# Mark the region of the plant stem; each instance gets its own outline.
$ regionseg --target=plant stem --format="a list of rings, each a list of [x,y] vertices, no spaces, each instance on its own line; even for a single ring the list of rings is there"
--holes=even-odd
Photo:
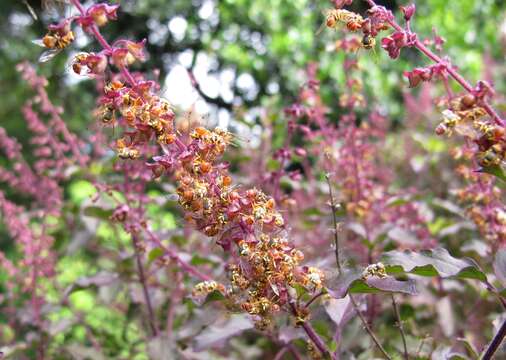
[[[328,174],[326,176],[327,182],[329,189],[330,202],[332,210],[333,215],[334,231],[335,251],[336,263],[339,274],[341,274],[342,270],[339,257],[339,241],[337,225],[337,220],[335,212],[336,207],[330,182]],[[353,306],[364,326],[366,330],[378,348],[383,354],[385,358],[391,360],[392,358],[388,354],[379,341],[377,337],[361,313],[355,300],[351,294],[348,295]]]
[[[492,359],[493,356],[498,349],[506,335],[506,320],[504,320],[501,326],[498,331],[493,338],[490,344],[484,354],[480,359],[483,360],[487,360]]]
[[[308,322],[304,321],[301,326],[304,330],[312,342],[325,357],[330,359],[335,360],[335,356],[332,353],[328,348],[324,342],[319,336]],[[297,306],[292,298],[289,302],[292,314],[296,317],[298,316]]]
[[[378,348],[382,353],[385,358],[389,360],[393,360],[392,359],[383,347],[379,341],[377,337],[370,326],[369,325],[366,320],[361,313],[357,303],[356,302],[352,294],[347,294],[350,298],[350,300],[356,311],[366,330]]]
[[[285,346],[281,348],[277,353],[274,358],[274,360],[281,360],[286,352],[288,351],[288,347],[286,346]]]
[[[293,356],[296,360],[302,360],[302,358],[297,349],[293,344],[289,344],[288,347]]]
[[[139,279],[143,289],[144,296],[148,310],[148,317],[151,330],[154,337],[156,337],[158,333],[155,323],[154,313],[150,296],[147,286],[143,268],[142,261],[138,248],[138,239],[136,235],[132,234],[133,245],[137,263],[137,267],[138,271]]]
[[[316,300],[320,297],[325,294],[323,291],[319,293],[313,296],[313,297],[303,306],[307,308],[308,307]]]
[[[333,195],[332,188],[330,180],[330,177],[327,173],[325,176],[328,185],[330,200],[330,204],[332,212],[334,241],[336,265],[337,265],[338,273],[340,275],[342,271],[339,256],[339,244],[338,225],[336,213],[336,209],[337,209]]]
[[[401,336],[403,344],[404,350],[404,356],[405,360],[409,360],[409,355],[408,353],[406,339],[405,334],[402,323],[399,310],[396,302],[394,294],[391,294],[392,305],[393,307],[397,322],[397,325],[399,329]]]
[[[200,271],[190,264],[181,259],[175,251],[168,247],[163,244],[158,237],[153,234],[149,229],[145,229],[146,234],[148,235],[151,241],[152,241],[164,251],[166,252],[170,259],[176,262],[181,269],[185,271],[189,274],[203,281],[212,280],[212,277],[202,273]]]

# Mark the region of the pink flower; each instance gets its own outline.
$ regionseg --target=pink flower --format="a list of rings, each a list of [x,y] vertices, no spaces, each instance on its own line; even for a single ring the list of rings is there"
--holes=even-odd
[[[395,59],[399,57],[401,48],[408,45],[406,33],[398,31],[387,37],[382,39],[381,44],[382,48],[386,50],[391,58]]]
[[[71,30],[71,24],[73,20],[72,18],[67,18],[69,19],[65,19],[60,22],[56,24],[52,24],[48,26],[48,30],[51,32],[56,33],[60,35],[64,35],[69,33]]]
[[[486,81],[482,80],[478,81],[477,85],[474,90],[473,93],[477,98],[482,99],[486,97],[490,97],[494,96],[495,92],[495,91],[490,83]]]
[[[407,6],[400,6],[400,8],[404,15],[404,19],[407,21],[409,21],[414,14],[416,10],[416,8],[415,4],[411,4]]]
[[[135,42],[128,40],[123,40],[117,41],[114,45],[112,53],[112,60],[115,65],[119,67],[122,67],[130,65],[136,61],[143,61],[147,58],[144,53],[144,47],[147,39],[145,39],[139,42]]]
[[[420,82],[425,81],[430,81],[432,78],[432,72],[430,68],[416,68],[409,72],[408,71],[404,72],[404,76],[408,78],[410,87],[416,87]]]
[[[84,65],[87,74],[99,75],[103,74],[107,66],[107,57],[102,53],[94,54],[93,52],[88,54],[80,54],[75,57],[72,65],[73,69],[76,74],[81,74],[82,68]]]
[[[87,28],[92,25],[96,25],[100,27],[105,25],[109,20],[115,20],[117,17],[117,10],[119,7],[119,5],[110,5],[102,3],[91,6],[87,11],[85,16],[84,15],[79,18],[79,22],[83,27]]]

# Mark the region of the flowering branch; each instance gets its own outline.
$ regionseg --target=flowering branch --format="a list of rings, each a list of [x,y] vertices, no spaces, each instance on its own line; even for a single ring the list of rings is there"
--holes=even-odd
[[[156,179],[167,172],[174,174],[178,182],[177,193],[187,221],[208,237],[216,237],[218,244],[231,254],[227,268],[231,282],[228,289],[180,260],[178,256],[165,247],[147,230],[149,237],[180,265],[182,269],[205,280],[195,286],[192,295],[197,298],[204,298],[213,291],[221,292],[234,307],[239,308],[251,315],[258,329],[264,330],[270,327],[275,313],[285,309],[290,302],[289,289],[298,286],[305,288],[309,294],[315,294],[323,289],[324,272],[314,267],[298,267],[304,257],[303,253],[289,244],[283,217],[277,209],[275,200],[257,189],[243,190],[232,185],[232,179],[228,174],[228,164],[219,160],[232,140],[233,134],[220,129],[209,130],[199,126],[186,134],[179,132],[175,123],[175,115],[168,102],[154,93],[160,87],[153,81],[144,80],[141,74],[132,74],[128,68],[134,61],[144,61],[144,41],[136,43],[128,40],[117,40],[111,46],[99,32],[99,27],[116,18],[117,5],[97,4],[85,9],[78,0],[70,0],[79,11],[80,15],[64,20],[59,25],[51,26],[43,44],[50,48],[65,48],[74,38],[70,25],[74,20],[87,32],[93,35],[103,48],[99,54],[87,53],[77,55],[73,62],[73,70],[80,75],[84,68],[88,75],[103,77],[109,63],[115,65],[128,86],[119,81],[119,77],[113,74],[111,81],[106,85],[101,100],[101,117],[104,124],[119,123],[129,129],[115,142],[119,158],[133,160],[145,155],[145,148],[154,137],[163,151],[162,155],[154,157],[148,165]],[[297,325],[302,327],[318,349],[324,354],[330,353],[322,341],[307,322],[310,313],[296,308]],[[112,216],[125,222],[125,211],[120,208]],[[139,224],[132,224],[134,232]],[[234,244],[238,252],[231,251]]]
[[[392,359],[383,347],[379,341],[376,335],[366,320],[361,313],[360,309],[356,301],[350,292],[348,295],[352,304],[364,327],[371,338],[378,348],[387,359],[391,360]],[[342,272],[338,254],[339,248],[337,222],[335,211],[335,207],[336,208],[331,186],[328,176],[326,176],[329,192],[330,202],[333,213],[333,218],[335,229],[334,228],[335,254],[336,263],[339,273]]]
[[[384,18],[386,22],[396,30],[399,37],[410,39],[414,39],[408,43],[417,49],[438,65],[442,66],[450,76],[454,78],[468,93],[474,95],[476,91],[469,82],[452,67],[446,59],[446,61],[434,53],[421,42],[415,34],[411,32],[409,25],[409,20],[414,12],[414,6],[411,15],[407,19],[408,26],[404,29],[396,22],[393,16],[385,16]],[[506,125],[498,114],[488,103],[486,99],[482,99],[482,105],[486,111],[498,125],[504,126]],[[380,7],[372,0],[365,0],[372,9]]]

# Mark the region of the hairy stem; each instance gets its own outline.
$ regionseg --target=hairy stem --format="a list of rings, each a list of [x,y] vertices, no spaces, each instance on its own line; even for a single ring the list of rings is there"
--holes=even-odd
[[[303,321],[301,326],[304,330],[310,339],[316,347],[325,357],[330,359],[335,360],[335,356],[332,353],[328,348],[324,342],[315,331],[311,325],[307,321]],[[289,302],[292,314],[296,317],[298,316],[297,306],[292,298]]]
[[[330,206],[332,211],[333,227],[335,254],[336,263],[339,275],[342,271],[339,256],[339,242],[338,225],[336,213],[337,207],[334,198],[331,184],[330,177],[327,173],[325,176],[327,183],[329,191],[330,202]]]
[[[372,339],[375,344],[381,352],[386,359],[391,360],[393,360],[392,359],[383,347],[379,341],[377,337],[370,326],[367,321],[361,313],[357,303],[352,294],[347,294],[350,298],[350,300],[363,324],[365,329]]]
[[[296,360],[302,360],[302,358],[297,349],[293,344],[289,344],[288,347],[293,356]]]
[[[308,307],[316,300],[320,297],[325,294],[323,291],[319,293],[313,296],[313,297],[303,306],[307,308]]]
[[[337,224],[337,220],[335,212],[336,207],[330,182],[328,174],[326,177],[329,191],[330,202],[333,214],[334,231],[335,251],[336,263],[339,274],[341,274],[342,270],[339,257],[339,238]],[[349,297],[353,306],[364,326],[366,330],[378,348],[383,354],[385,358],[391,360],[391,358],[381,344],[372,329],[369,325],[366,319],[363,317],[355,300],[351,294],[348,294]]]
[[[406,338],[401,319],[399,309],[396,302],[394,294],[391,294],[392,305],[393,307],[396,318],[397,324],[398,327],[400,332],[403,344],[404,352],[404,356],[405,360],[409,360],[409,355],[407,347]]]
[[[288,351],[288,347],[286,346],[285,346],[281,348],[277,353],[274,358],[274,360],[281,360],[286,352]]]
[[[156,337],[158,332],[155,322],[155,318],[151,300],[147,285],[141,258],[138,247],[138,239],[136,235],[132,235],[133,244],[135,253],[139,278],[141,284],[143,289],[143,292],[147,307],[148,311],[148,319],[153,336]]]

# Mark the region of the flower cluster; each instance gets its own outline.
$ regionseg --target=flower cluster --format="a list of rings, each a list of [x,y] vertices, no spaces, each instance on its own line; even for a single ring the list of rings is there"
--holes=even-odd
[[[427,67],[420,67],[416,68],[409,72],[405,72],[404,76],[408,79],[410,87],[414,87],[418,86],[422,82],[427,82],[432,80],[435,75],[443,79],[447,78],[446,65],[440,64],[434,64]]]
[[[119,158],[133,160],[143,155],[144,146],[154,138],[165,153],[153,157],[148,166],[156,178],[166,173],[174,174],[178,183],[177,192],[180,204],[186,212],[185,219],[198,230],[210,237],[215,237],[221,246],[232,254],[229,266],[231,288],[227,290],[227,295],[236,305],[255,317],[259,328],[265,328],[274,313],[287,306],[290,297],[289,288],[299,285],[313,292],[323,287],[324,274],[314,267],[299,267],[303,253],[289,245],[283,217],[277,210],[274,199],[256,189],[244,190],[232,184],[232,179],[228,173],[228,165],[219,160],[233,139],[233,134],[218,128],[211,130],[197,126],[185,136],[177,132],[174,122],[175,116],[168,102],[157,95],[158,85],[153,81],[145,80],[140,74],[135,76],[127,69],[133,62],[144,60],[143,44],[120,39],[110,46],[97,29],[116,17],[116,8],[94,6],[86,11],[77,0],[73,2],[82,14],[66,21],[76,20],[86,32],[93,34],[104,48],[100,53],[79,53],[73,61],[74,72],[100,77],[104,76],[106,67],[112,64],[119,70],[119,74],[111,76],[104,88],[97,114],[103,124],[111,125],[116,123],[125,128],[123,136],[115,142]],[[221,287],[212,282],[196,285],[194,293],[202,295]],[[116,220],[127,221],[129,210],[121,205],[113,214]],[[237,247],[237,252],[231,251],[234,243]]]
[[[443,111],[443,120],[437,127],[435,132],[439,135],[450,135],[454,132],[456,132],[472,141],[476,144],[476,155],[479,163],[483,168],[497,167],[501,168],[506,158],[506,132],[504,128],[489,119],[484,108],[480,106],[477,97],[471,94],[467,94],[450,101],[449,108]]]
[[[467,185],[457,190],[456,194],[460,202],[466,205],[466,214],[476,225],[479,231],[490,244],[495,247],[506,244],[506,212],[502,200],[502,190],[495,184],[493,176],[486,174],[481,174],[473,169],[472,165],[460,164],[455,171],[469,183]],[[475,150],[471,144],[466,145],[453,149],[451,153],[456,160],[465,160],[472,163]]]
[[[154,158],[156,164],[174,170],[178,184],[177,191],[180,203],[186,211],[185,219],[208,236],[216,236],[218,242],[226,251],[230,251],[233,243],[237,246],[237,254],[228,266],[228,271],[231,287],[227,292],[228,297],[245,311],[257,317],[257,327],[264,329],[270,322],[270,317],[288,303],[289,296],[288,288],[300,285],[312,291],[322,288],[324,279],[323,274],[318,269],[305,267],[299,270],[298,266],[304,257],[302,252],[290,246],[286,237],[283,218],[276,208],[274,199],[269,197],[257,189],[242,190],[233,186],[225,164],[216,162],[232,139],[232,134],[220,129],[208,130],[198,126],[190,134],[191,140],[184,151],[178,154],[176,159],[167,155]]]
[[[129,87],[118,81],[113,81],[104,87],[104,95],[101,101],[101,106],[98,112],[99,119],[105,124],[113,124],[118,115],[125,125],[135,130],[126,132],[124,136],[116,142],[116,147],[119,157],[126,159],[137,159],[140,155],[139,146],[145,144],[154,136],[160,145],[166,145],[172,144],[176,139],[173,127],[174,113],[167,101],[153,94],[150,90],[154,83],[150,81],[145,81],[137,83],[135,87]]]

